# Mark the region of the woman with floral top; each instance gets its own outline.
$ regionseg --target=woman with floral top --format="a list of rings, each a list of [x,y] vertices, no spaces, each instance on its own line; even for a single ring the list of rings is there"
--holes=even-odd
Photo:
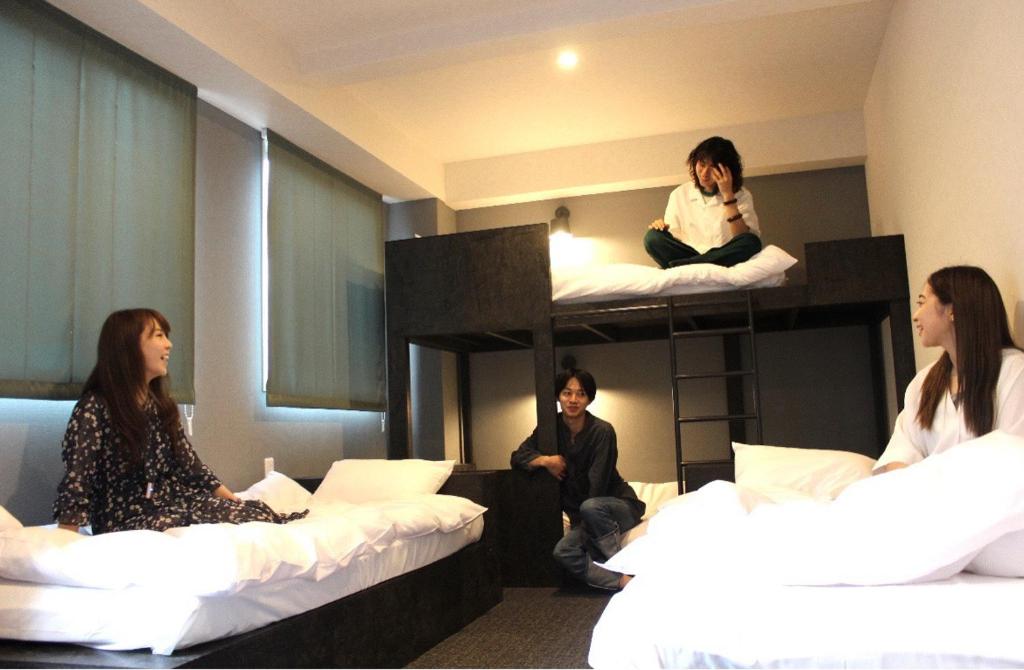
[[[164,316],[151,308],[116,311],[105,320],[99,339],[96,364],[85,384],[82,395],[73,411],[61,447],[66,470],[54,506],[54,516],[61,528],[77,532],[81,526],[91,525],[93,534],[136,529],[162,530],[199,523],[262,521],[282,523],[304,515],[279,516],[263,503],[239,500],[197,457],[182,428],[177,407],[164,387],[172,345],[169,339],[170,325]]]

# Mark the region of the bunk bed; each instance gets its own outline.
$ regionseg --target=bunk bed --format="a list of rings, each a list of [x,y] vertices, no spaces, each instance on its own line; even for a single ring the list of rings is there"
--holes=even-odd
[[[546,393],[555,370],[554,347],[667,338],[670,309],[674,329],[705,329],[726,326],[746,317],[748,299],[752,309],[753,329],[759,332],[846,325],[869,325],[875,330],[871,364],[875,372],[880,434],[887,434],[881,324],[887,318],[896,381],[892,391],[902,405],[902,392],[915,373],[905,252],[902,235],[807,243],[805,247],[805,282],[750,290],[563,304],[553,302],[547,224],[530,225],[387,242],[385,255],[388,367],[389,458],[401,458],[410,455],[410,392],[409,343],[465,354],[521,348],[533,350],[540,443],[553,449],[555,410]],[[464,426],[466,449],[471,455],[471,432]]]
[[[555,453],[556,407],[549,400],[557,346],[664,339],[683,331],[723,332],[726,351],[738,351],[738,334],[851,325],[870,327],[870,350],[877,445],[885,445],[889,428],[884,338],[888,338],[895,380],[889,390],[902,410],[903,390],[916,373],[903,236],[886,236],[805,243],[804,282],[747,290],[565,303],[553,303],[549,232],[546,223],[387,242],[385,252],[388,367],[388,458],[405,458],[411,454],[410,343],[457,353],[460,414],[464,459],[472,463],[471,409],[468,399],[470,353],[518,349],[532,349],[539,444],[545,453]],[[548,552],[560,536],[557,486],[527,473],[512,472],[502,478],[505,501],[529,500],[533,510],[551,508],[551,519],[525,514],[506,514],[500,540],[504,583],[522,585],[551,583],[552,570],[525,567],[549,561]],[[734,479],[731,461],[708,461],[684,464],[678,457],[680,489],[694,490],[714,479]],[[730,414],[745,417],[742,378],[727,379]],[[746,422],[730,421],[730,438],[746,442]]]
[[[113,651],[61,643],[0,640],[0,667],[131,667],[144,668],[199,667],[401,667],[487,611],[501,600],[496,524],[497,478],[492,472],[454,472],[438,493],[463,497],[486,507],[481,538],[441,559],[301,613],[248,632],[179,649],[168,655],[152,654],[148,649]],[[212,616],[231,618],[229,607],[245,607],[257,612],[265,611],[258,597],[237,597],[233,603],[230,596],[211,598]],[[430,547],[414,545],[415,536],[407,545],[423,556]],[[310,491],[315,490],[320,480],[298,480]],[[60,614],[46,615],[59,627]],[[331,575],[318,585],[328,588]],[[96,589],[81,588],[70,591],[90,592]],[[291,599],[291,592],[276,597]]]

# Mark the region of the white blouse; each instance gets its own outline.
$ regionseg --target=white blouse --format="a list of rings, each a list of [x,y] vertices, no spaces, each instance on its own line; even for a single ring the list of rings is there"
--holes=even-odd
[[[918,373],[911,382],[906,391],[904,408],[897,417],[893,434],[884,452],[875,465],[876,469],[894,461],[911,464],[976,437],[965,425],[963,408],[955,406],[948,391],[943,396],[936,410],[931,428],[922,428],[916,420],[924,380],[934,363]],[[999,430],[1024,437],[1024,352],[1008,348],[1002,350],[1002,363],[995,393],[995,411],[993,430]]]
[[[706,196],[691,182],[686,182],[672,191],[667,204],[664,219],[672,235],[702,254],[713,248],[721,247],[732,238],[730,225],[727,221],[727,216],[721,195]],[[758,218],[754,210],[752,194],[745,188],[741,188],[735,195],[739,212],[743,215],[743,220],[753,234],[760,235]]]

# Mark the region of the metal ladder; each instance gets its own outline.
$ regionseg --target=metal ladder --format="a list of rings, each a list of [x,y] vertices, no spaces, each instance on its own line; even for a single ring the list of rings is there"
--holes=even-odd
[[[733,462],[730,448],[730,460],[687,460],[682,443],[682,424],[689,423],[754,420],[757,434],[757,444],[762,442],[763,427],[762,423],[752,296],[750,291],[745,291],[743,297],[714,303],[701,303],[702,306],[744,304],[746,313],[746,324],[742,326],[700,329],[695,319],[690,319],[692,330],[676,330],[676,313],[678,308],[673,305],[673,297],[666,298],[672,382],[672,393],[675,423],[675,441],[677,476],[680,494],[685,493],[686,471],[687,466],[696,464],[709,465],[723,465]],[[695,416],[681,416],[679,385],[681,381],[697,379],[722,378],[739,378],[750,377],[752,393],[752,411],[747,413]],[[726,336],[747,334],[749,339],[751,368],[718,372],[680,374],[676,342],[682,339]]]

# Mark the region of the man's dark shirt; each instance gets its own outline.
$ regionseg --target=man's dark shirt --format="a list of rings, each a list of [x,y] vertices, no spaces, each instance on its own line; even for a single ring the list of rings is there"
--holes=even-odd
[[[562,509],[568,514],[573,527],[580,522],[579,506],[588,498],[610,496],[624,500],[636,510],[638,520],[645,512],[645,504],[639,500],[631,487],[622,478],[616,469],[617,455],[617,443],[615,431],[611,424],[586,411],[583,428],[573,441],[570,431],[559,412],[558,419],[558,452],[566,461],[566,477],[560,483]],[[529,471],[529,463],[543,454],[537,448],[537,429],[511,455],[511,466]]]

